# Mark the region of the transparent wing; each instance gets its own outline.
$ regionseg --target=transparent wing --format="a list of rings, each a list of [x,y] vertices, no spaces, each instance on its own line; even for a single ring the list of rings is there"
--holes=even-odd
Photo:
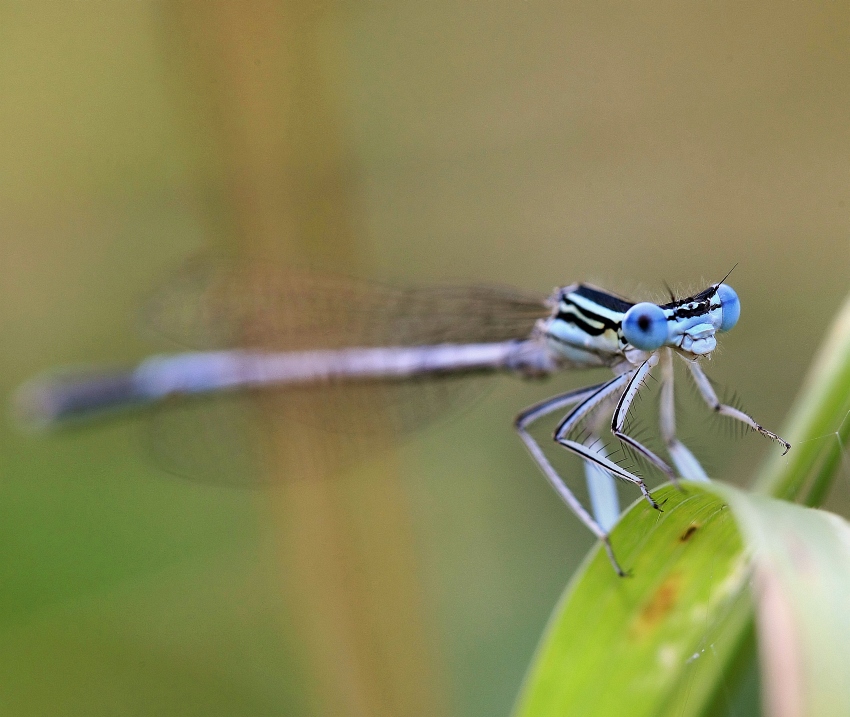
[[[367,284],[353,280],[286,271],[265,263],[229,263],[207,256],[191,260],[160,290],[146,309],[145,323],[184,347],[196,349],[247,347],[278,351],[393,345],[397,346],[500,341],[529,336],[537,319],[550,313],[545,301],[507,289],[480,286],[407,289]],[[152,450],[159,463],[174,473],[212,482],[238,484],[268,480],[270,476],[332,471],[374,449],[384,439],[416,429],[453,407],[471,404],[486,385],[481,376],[465,374],[396,381],[366,381],[266,389],[213,397],[176,399],[156,410],[149,435]]]
[[[202,482],[233,485],[252,485],[272,482],[284,474],[287,478],[332,473],[379,450],[386,444],[444,415],[447,411],[468,408],[480,398],[489,384],[484,377],[446,378],[435,381],[372,385],[362,383],[328,386],[320,390],[301,386],[284,389],[230,393],[213,396],[177,397],[155,408],[144,434],[146,449],[160,467],[171,473]]]
[[[249,347],[286,351],[355,346],[402,346],[447,343],[491,342],[527,338],[537,320],[550,312],[546,301],[508,288],[487,286],[400,288],[364,283],[351,279],[285,271],[269,263],[229,263],[207,255],[190,260],[151,300],[143,316],[146,324],[179,344],[198,349]]]

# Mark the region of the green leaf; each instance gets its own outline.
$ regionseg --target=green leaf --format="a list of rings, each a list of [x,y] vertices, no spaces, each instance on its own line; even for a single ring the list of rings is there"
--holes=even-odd
[[[783,436],[791,441],[792,448],[787,456],[781,456],[774,452],[756,479],[755,488],[757,492],[788,500],[795,500],[810,505],[819,505],[828,493],[841,462],[845,457],[845,447],[850,439],[850,323],[850,297],[848,297],[830,329],[807,376],[804,386],[789,413],[788,425],[783,431]]]
[[[667,485],[654,493],[664,504],[660,513],[641,500],[625,514],[612,533],[612,545],[631,575],[622,579],[615,574],[603,550],[595,549],[570,583],[548,627],[516,708],[517,717],[560,715],[696,715],[713,696],[727,660],[735,653],[743,626],[748,622],[747,564],[738,530],[724,499],[693,484],[684,484],[682,491]]]
[[[632,577],[617,578],[603,550],[595,550],[574,578],[556,610],[530,672],[516,712],[517,717],[545,717],[551,715],[698,715],[704,713],[722,687],[750,622],[749,578],[755,570],[757,621],[765,697],[771,715],[826,717],[845,714],[850,700],[850,525],[835,515],[744,492],[719,484],[705,487],[687,483],[683,493],[668,485],[655,493],[664,502],[664,513],[656,512],[643,500],[627,511],[611,537]]]
[[[769,715],[788,717],[803,715],[822,717],[846,715],[850,704],[850,525],[837,515],[719,486],[717,491],[727,499],[748,545],[753,553],[756,611],[764,701]]]

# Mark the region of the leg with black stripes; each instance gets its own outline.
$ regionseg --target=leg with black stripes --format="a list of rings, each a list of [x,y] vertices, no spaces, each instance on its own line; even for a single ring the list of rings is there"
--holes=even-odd
[[[559,395],[534,405],[520,413],[515,420],[515,427],[529,452],[554,490],[570,509],[603,544],[610,561],[618,575],[622,576],[626,575],[617,561],[611,546],[608,533],[593,516],[591,516],[571,491],[551,464],[540,446],[527,430],[531,424],[545,416],[587,400],[605,388],[609,384],[601,384]]]
[[[612,417],[611,428],[613,434],[622,442],[633,449],[660,470],[666,474],[669,479],[675,483],[677,479],[674,471],[668,464],[653,452],[638,441],[624,432],[626,420],[633,401],[649,376],[652,369],[657,365],[659,358],[657,353],[652,355],[642,364],[638,368],[629,382],[619,401]]]
[[[587,398],[572,411],[559,425],[555,431],[554,440],[572,452],[604,469],[613,475],[638,486],[646,500],[655,508],[660,510],[659,506],[650,494],[643,480],[582,443],[568,437],[580,422],[612,396],[625,392],[635,384],[635,378],[640,370],[640,367],[616,377],[602,386],[592,395]]]

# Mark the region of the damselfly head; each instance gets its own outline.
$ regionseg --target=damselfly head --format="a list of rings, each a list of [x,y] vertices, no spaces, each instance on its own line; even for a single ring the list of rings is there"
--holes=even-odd
[[[696,295],[661,305],[645,302],[635,304],[625,313],[622,323],[623,336],[632,346],[643,351],[653,351],[665,345],[677,348],[684,352],[699,356],[711,353],[716,347],[715,333],[728,331],[737,323],[740,313],[740,302],[734,290],[726,284],[721,283],[713,285]]]

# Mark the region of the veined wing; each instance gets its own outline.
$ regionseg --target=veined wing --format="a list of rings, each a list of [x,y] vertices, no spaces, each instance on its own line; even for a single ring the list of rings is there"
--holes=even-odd
[[[229,263],[202,255],[190,261],[154,297],[145,311],[145,323],[183,346],[199,349],[247,347],[276,351],[292,351],[351,347],[408,346],[446,343],[481,343],[528,338],[536,320],[549,314],[547,300],[511,289],[488,286],[397,288],[342,278],[285,270],[266,262]]]

